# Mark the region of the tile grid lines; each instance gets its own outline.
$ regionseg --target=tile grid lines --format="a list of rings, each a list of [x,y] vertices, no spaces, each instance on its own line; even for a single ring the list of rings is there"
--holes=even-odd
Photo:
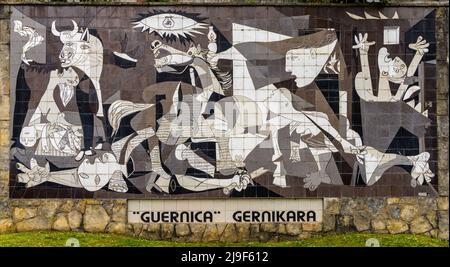
[[[279,102],[282,103],[281,99]],[[86,13],[87,12],[83,13],[86,14]],[[284,150],[283,148],[282,152]],[[241,75],[243,76],[245,75]],[[242,77],[244,78],[246,77]],[[86,15],[85,14],[85,16],[86,16]]]

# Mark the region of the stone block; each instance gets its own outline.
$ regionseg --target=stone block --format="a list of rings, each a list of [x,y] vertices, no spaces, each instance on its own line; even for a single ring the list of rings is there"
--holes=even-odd
[[[448,211],[449,209],[449,197],[440,197],[437,200],[437,204],[439,212],[440,211]]]
[[[8,218],[9,219],[0,219],[0,234],[3,233],[10,233],[15,231],[15,226],[13,220]]]
[[[255,223],[254,224],[250,224],[250,240],[253,241],[259,241],[260,225]]]
[[[175,225],[175,232],[177,237],[184,237],[189,235],[190,233],[190,231],[189,224],[185,223],[180,223]]]
[[[10,40],[10,20],[6,19],[0,19],[0,44],[9,44]]]
[[[242,242],[246,242],[250,240],[250,224],[246,224],[248,223],[244,224],[237,224],[235,225],[236,229],[237,237],[238,237],[238,241]]]
[[[112,221],[114,222],[118,222],[125,223],[127,220],[127,208],[125,205],[119,204],[121,205],[115,205],[112,209]]]
[[[53,224],[52,228],[53,230],[62,231],[69,231],[71,228],[68,221],[66,214],[62,213],[60,213],[56,215],[56,219]]]
[[[71,212],[74,206],[74,201],[70,200],[64,200],[66,201],[62,202],[58,209],[58,212],[68,213]]]
[[[55,215],[58,208],[60,204],[60,202],[56,200],[45,200],[47,201],[43,201],[41,205],[39,206],[38,211],[39,215],[47,218],[51,218]]]
[[[135,236],[139,236],[142,231],[143,227],[143,224],[139,223],[134,223],[132,224],[128,224],[132,227],[133,235]]]
[[[73,211],[69,212],[67,216],[70,228],[73,230],[78,229],[81,227],[83,216],[78,210],[71,210]]]
[[[386,224],[383,220],[375,219],[371,221],[371,225],[372,229],[376,231],[385,230],[386,228]]]
[[[341,198],[340,213],[342,215],[347,216],[351,216],[356,209],[357,211],[357,203],[355,199],[347,198],[343,198],[342,200]]]
[[[10,15],[10,6],[8,5],[0,5],[0,19],[8,19],[9,21]]]
[[[387,220],[387,230],[392,234],[397,234],[407,232],[409,228],[407,223],[401,220],[397,219],[391,219]]]
[[[278,229],[278,227],[276,223],[261,223],[260,226],[260,231],[265,232],[272,233],[276,233]]]
[[[172,239],[170,238],[174,237],[175,229],[174,224],[166,223],[162,224],[161,225],[161,238],[164,239]]]
[[[345,215],[343,216],[338,216],[337,225],[340,228],[348,228],[352,226],[353,226],[353,218],[354,217]]]
[[[189,226],[191,230],[191,234],[188,240],[191,242],[201,242],[206,228],[206,226],[205,224],[195,223],[191,223],[193,224],[189,224]]]
[[[276,233],[280,235],[286,235],[287,233],[286,227],[285,224],[280,223],[276,224],[278,225],[278,228]]]
[[[161,225],[163,224],[152,223],[150,224],[146,224],[145,226],[145,230],[147,230],[149,232],[155,233],[160,232],[161,228]]]
[[[203,234],[202,240],[205,242],[214,242],[219,241],[220,238],[218,230],[216,225],[214,224],[207,224]]]
[[[101,205],[87,205],[83,219],[83,227],[85,231],[90,232],[104,232],[110,220],[109,216],[105,210]]]
[[[410,205],[406,205],[402,207],[401,206],[400,217],[401,219],[407,222],[409,222],[415,218],[418,214],[418,208],[415,206]]]
[[[339,198],[324,198],[324,214],[330,214],[335,215],[339,214],[340,210],[340,202]]]
[[[119,234],[126,234],[128,229],[126,224],[122,222],[113,222],[109,223],[106,229],[106,230],[108,233]]]
[[[32,218],[36,216],[37,216],[37,210],[36,208],[20,207],[15,207],[13,210],[13,218],[15,222],[16,222]]]
[[[390,205],[387,209],[388,213],[390,217],[391,218],[396,219],[400,219],[401,208],[399,206],[395,205],[391,206]]]
[[[2,120],[4,121],[9,120],[10,111],[9,109],[10,101],[10,97],[7,95],[0,95],[0,106],[3,108],[0,108],[0,121]],[[9,138],[9,132],[8,134],[8,140]],[[6,138],[6,136],[5,136],[2,138]],[[6,133],[2,133],[4,134],[6,135]]]
[[[422,216],[421,216],[411,221],[410,226],[410,231],[413,233],[418,234],[425,233],[429,231],[433,228],[432,226],[426,218]]]
[[[439,238],[445,239],[448,240],[449,238],[449,215],[448,211],[439,211],[438,214],[438,218],[439,234]]]
[[[365,212],[360,212],[362,211],[355,213],[353,217],[353,223],[356,228],[357,231],[365,231],[370,229],[370,215]]]
[[[298,223],[287,223],[286,226],[286,231],[288,235],[296,236],[300,234],[302,230],[302,224]]]
[[[236,242],[238,241],[238,237],[235,225],[233,224],[227,224],[221,236],[220,237],[220,241],[223,242]]]
[[[396,197],[388,197],[387,199],[387,203],[388,205],[397,204],[400,202],[400,198]]]
[[[302,223],[302,230],[308,232],[318,232],[322,230],[322,223],[316,222],[306,222]]]
[[[18,232],[37,231],[39,231],[50,230],[52,226],[51,221],[47,218],[40,216],[24,220],[16,223],[16,228]]]
[[[10,207],[9,205],[9,201],[7,200],[3,201],[0,201],[0,219],[3,219],[8,218],[8,219],[12,216],[12,212]]]

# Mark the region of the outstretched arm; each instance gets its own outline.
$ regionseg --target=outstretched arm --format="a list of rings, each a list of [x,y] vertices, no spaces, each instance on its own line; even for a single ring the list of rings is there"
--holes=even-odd
[[[366,101],[372,101],[377,100],[373,93],[373,89],[370,70],[368,55],[369,47],[376,42],[367,42],[368,35],[366,32],[363,37],[362,33],[355,37],[356,45],[352,46],[353,49],[359,49],[360,58],[361,64],[361,72],[357,73],[355,77],[355,88],[357,93],[360,98]]]
[[[103,105],[102,96],[100,88],[100,84],[99,81],[95,80],[96,79],[91,79],[92,82],[95,88],[96,93],[98,102],[98,110],[96,116],[100,117],[104,117]]]
[[[429,48],[429,43],[427,43],[420,35],[417,40],[415,44],[410,44],[409,47],[411,49],[416,50],[416,52],[408,68],[407,77],[410,77],[414,75],[418,67],[418,66],[424,55],[426,53],[429,51],[428,46]]]
[[[369,63],[368,55],[369,47],[374,44],[376,43],[374,42],[369,42],[367,41],[368,37],[367,33],[364,34],[364,37],[360,32],[359,37],[355,36],[355,40],[356,44],[351,47],[354,49],[359,49],[361,63],[363,78],[370,81],[371,77]]]
[[[410,49],[416,50],[416,52],[408,68],[407,75],[406,73],[406,78],[414,76],[419,64],[423,57],[425,53],[429,52],[428,46],[429,48],[429,43],[428,43],[420,36],[419,36],[416,42],[416,43],[408,45]],[[409,84],[404,81],[403,81],[398,90],[394,98],[399,100],[401,99],[408,88]]]

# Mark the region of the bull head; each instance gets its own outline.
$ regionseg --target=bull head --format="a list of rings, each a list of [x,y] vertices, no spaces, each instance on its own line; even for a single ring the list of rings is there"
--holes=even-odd
[[[91,79],[96,91],[99,105],[97,116],[103,117],[103,104],[101,95],[99,78],[102,72],[103,58],[103,46],[99,38],[90,35],[87,27],[83,32],[79,32],[78,24],[72,20],[73,26],[73,30],[59,32],[56,28],[54,20],[52,23],[52,31],[53,35],[58,36],[63,44],[63,47],[60,53],[59,58],[61,62],[61,67],[65,68],[70,67],[76,67],[82,71]]]
[[[54,20],[52,23],[52,25],[51,30],[53,35],[59,37],[60,37],[61,42],[66,43],[73,40],[73,39],[78,32],[79,30],[77,23],[73,20],[72,19],[73,29],[74,30],[68,31],[64,31],[60,32],[56,29],[56,25]]]
[[[87,28],[81,33],[78,26],[76,22],[72,20],[73,26],[73,30],[67,31],[63,31],[59,32],[56,28],[54,20],[52,23],[52,31],[53,35],[60,37],[61,42],[64,44],[59,57],[60,58],[62,67],[65,67],[81,65],[86,65],[88,58],[88,54],[94,54],[102,48],[98,49],[95,44],[91,44],[90,41],[91,37]]]

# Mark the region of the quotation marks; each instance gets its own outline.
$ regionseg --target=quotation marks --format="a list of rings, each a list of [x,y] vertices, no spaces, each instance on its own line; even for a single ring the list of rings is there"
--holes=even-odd
[[[138,215],[141,213],[138,211],[133,211],[132,214],[134,215]],[[218,211],[214,211],[214,214],[219,214],[222,212]]]

